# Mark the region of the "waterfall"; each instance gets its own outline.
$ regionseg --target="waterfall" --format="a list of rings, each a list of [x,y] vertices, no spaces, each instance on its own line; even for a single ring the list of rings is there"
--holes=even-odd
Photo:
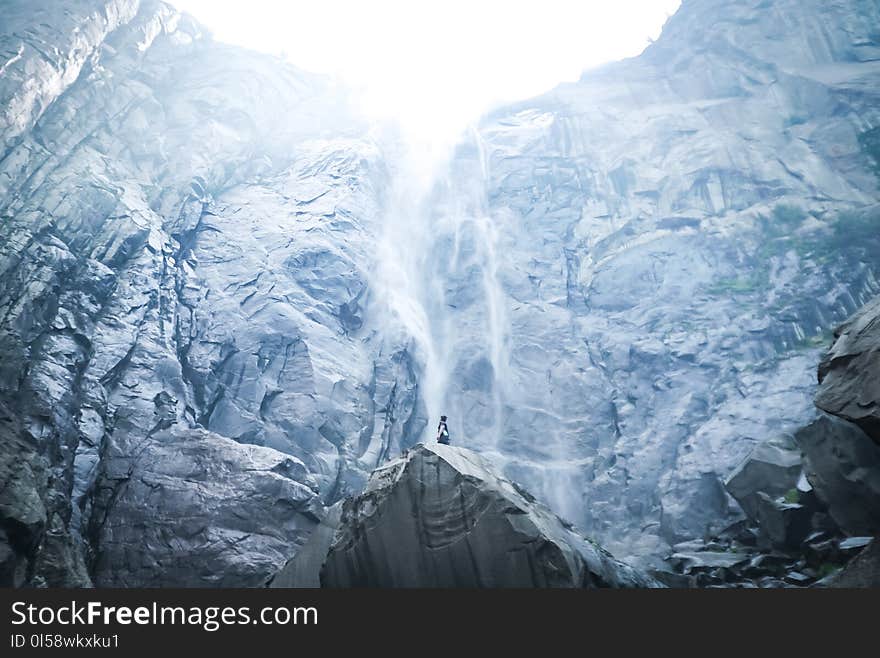
[[[394,160],[393,182],[376,251],[377,261],[372,286],[379,314],[384,314],[402,338],[412,340],[416,358],[423,367],[420,389],[430,421],[421,440],[432,439],[439,415],[447,413],[454,438],[489,449],[497,448],[503,434],[505,378],[509,369],[507,303],[500,277],[499,243],[502,234],[490,211],[487,195],[488,164],[480,135],[472,128],[469,135],[474,152],[473,170],[450,172],[451,148],[432,148],[410,142]],[[455,378],[481,358],[492,366],[488,391],[471,391]],[[476,299],[463,309],[456,294],[462,290]]]
[[[443,320],[431,298],[438,293],[436,280],[432,275],[432,259],[436,258],[436,239],[432,229],[429,203],[435,172],[439,167],[436,147],[412,140],[399,140],[396,155],[391,157],[392,183],[384,212],[384,218],[377,242],[375,271],[372,280],[372,286],[378,307],[375,313],[385,318],[384,325],[403,342],[412,343],[416,358],[424,368],[419,388],[428,413],[428,423],[422,441],[432,437],[434,424],[442,412],[448,375],[443,363],[442,330],[440,324]]]
[[[477,129],[471,128],[470,137],[475,147],[479,175],[468,177],[464,182],[464,189],[459,188],[459,192],[467,204],[461,222],[472,222],[476,240],[476,258],[482,275],[481,281],[485,307],[485,336],[487,353],[492,370],[491,405],[493,422],[487,433],[491,446],[497,449],[503,437],[505,392],[509,371],[508,344],[508,323],[506,297],[501,282],[498,252],[501,236],[498,219],[492,215],[488,198],[489,162],[482,136]]]

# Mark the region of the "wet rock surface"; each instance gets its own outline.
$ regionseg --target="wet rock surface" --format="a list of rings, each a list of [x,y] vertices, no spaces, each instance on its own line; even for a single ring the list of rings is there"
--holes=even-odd
[[[796,438],[805,455],[805,474],[817,495],[825,504],[832,519],[849,534],[858,535],[880,534],[880,447],[858,427],[850,423],[828,416],[823,416],[796,433]]]
[[[269,579],[267,586],[273,588],[317,588],[321,586],[321,570],[325,562],[341,520],[343,503],[341,501],[326,510],[319,523],[311,533],[306,543],[297,550],[293,558],[289,560],[281,570]]]
[[[880,541],[875,537],[862,551],[839,572],[830,576],[826,583],[828,587],[843,588],[873,588],[880,587]]]
[[[865,587],[877,582],[877,563],[870,550],[873,537],[845,537],[838,532],[813,531],[798,544],[790,543],[775,547],[760,548],[741,528],[730,528],[719,535],[706,540],[694,540],[677,545],[666,559],[666,568],[650,570],[651,575],[668,586],[676,588],[779,588],[836,586],[837,577],[845,573],[852,574],[841,587]]]
[[[94,555],[95,585],[104,587],[149,586],[199,587],[256,587],[310,536],[322,513],[320,498],[316,496],[315,484],[298,460],[270,448],[245,444],[202,430],[186,432],[159,432],[138,446],[137,457],[132,460],[127,450],[117,451],[117,446],[110,447],[105,454],[93,503],[99,510],[113,510],[109,515],[93,514],[90,529],[100,550]]]
[[[756,519],[759,513],[760,497],[761,493],[774,497],[784,495],[795,489],[802,471],[802,456],[792,437],[784,436],[759,444],[725,481],[725,488],[735,498],[749,518]]]
[[[654,576],[671,587],[871,587],[880,576],[876,558],[877,514],[880,504],[876,489],[880,468],[876,443],[857,425],[825,414],[790,437],[786,435],[756,446],[725,483],[749,518],[734,524],[716,536],[677,544],[666,560],[668,569],[651,571]]]

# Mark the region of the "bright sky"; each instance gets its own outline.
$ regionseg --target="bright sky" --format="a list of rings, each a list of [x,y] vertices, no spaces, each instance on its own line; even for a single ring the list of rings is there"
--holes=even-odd
[[[211,29],[217,39],[285,56],[290,63],[307,70],[334,75],[361,94],[360,102],[371,116],[398,120],[411,133],[447,133],[450,138],[496,103],[524,99],[548,90],[564,81],[576,80],[583,70],[611,61],[639,54],[681,4],[679,0],[314,0],[299,2],[291,0],[171,0],[172,4],[192,14]]]

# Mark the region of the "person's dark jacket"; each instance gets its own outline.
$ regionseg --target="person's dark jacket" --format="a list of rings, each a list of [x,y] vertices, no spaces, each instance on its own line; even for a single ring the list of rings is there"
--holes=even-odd
[[[439,443],[448,445],[450,441],[448,428],[446,422],[442,421],[438,424],[438,435],[437,439]]]

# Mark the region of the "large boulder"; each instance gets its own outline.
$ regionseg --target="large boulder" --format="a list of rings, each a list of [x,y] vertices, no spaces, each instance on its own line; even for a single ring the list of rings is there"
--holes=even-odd
[[[880,535],[880,447],[858,427],[848,422],[827,415],[823,415],[812,423],[796,433],[795,437],[804,454],[806,475],[817,497],[826,505],[833,520],[846,532],[853,535]]]
[[[763,493],[773,498],[784,495],[796,488],[802,467],[801,455],[792,437],[787,434],[758,444],[748,456],[731,474],[725,482],[725,488],[735,498],[749,518],[757,521],[760,499],[758,494]]]
[[[342,511],[342,502],[340,501],[326,510],[319,523],[314,529],[306,542],[278,573],[273,576],[266,585],[271,588],[317,588],[321,586],[320,575],[321,569],[326,559],[341,519]]]
[[[320,575],[324,587],[660,587],[659,582],[614,559],[608,552],[576,532],[571,525],[551,512],[520,486],[497,475],[489,461],[466,449],[434,444],[418,446],[373,472],[365,492],[344,502],[339,525]],[[289,564],[286,570],[290,573],[296,568]]]
[[[812,511],[806,506],[795,503],[787,503],[779,499],[775,499],[762,492],[758,494],[757,518],[760,526],[762,536],[769,540],[772,547],[795,549],[799,547],[801,543],[810,533]]]
[[[159,431],[135,452],[128,446],[108,446],[97,481],[94,505],[101,510],[109,509],[108,499],[113,501],[113,513],[92,517],[91,533],[95,544],[101,547],[94,560],[95,584],[102,587],[257,587],[284,564],[292,551],[305,542],[324,512],[314,483],[299,460],[270,448],[243,444],[204,430],[172,430]]]
[[[855,588],[880,587],[880,539],[874,538],[869,545],[865,548],[839,572],[830,578],[826,584],[831,587],[840,588]]]
[[[876,442],[880,443],[880,297],[876,297],[835,330],[835,343],[821,361],[818,374],[820,386],[815,399],[816,405],[825,411],[855,423]]]

